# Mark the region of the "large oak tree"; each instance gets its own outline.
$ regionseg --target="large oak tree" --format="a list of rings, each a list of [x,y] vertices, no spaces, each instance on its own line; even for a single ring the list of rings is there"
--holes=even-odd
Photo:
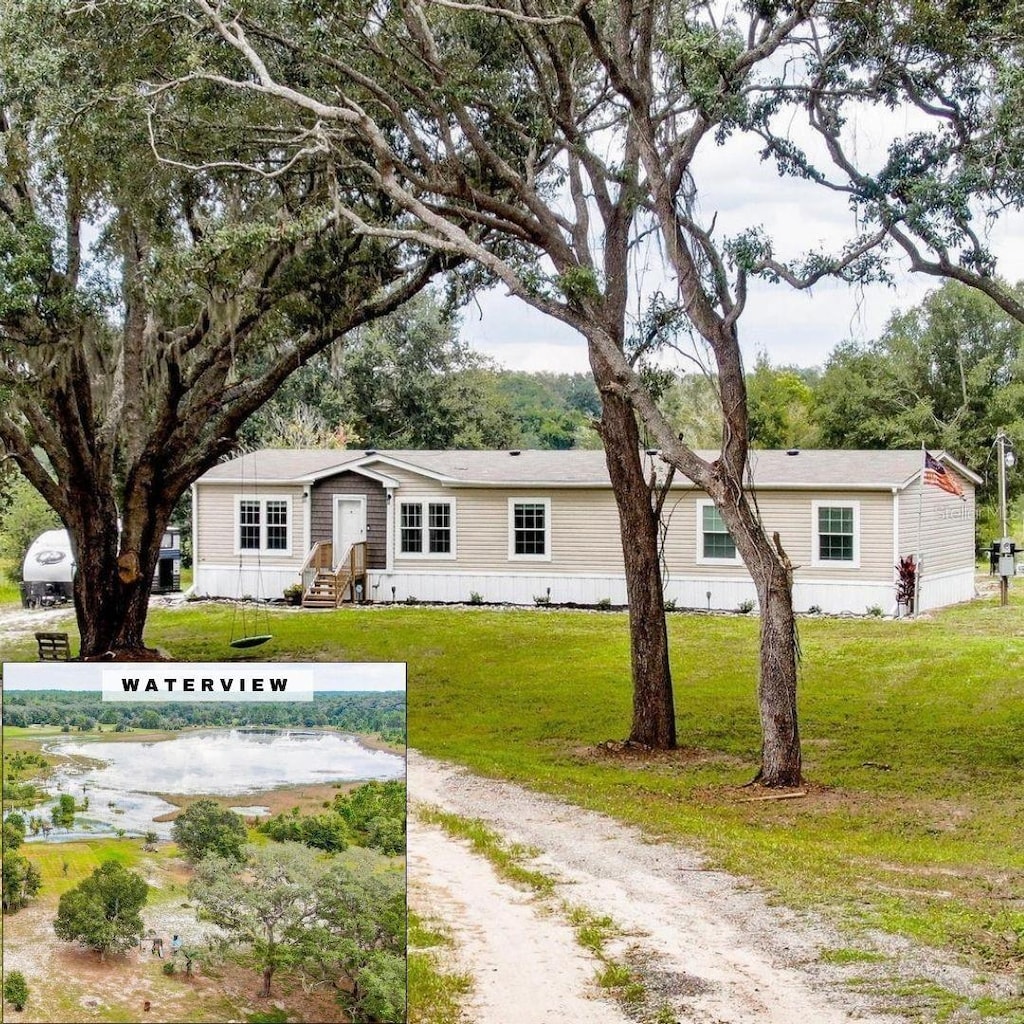
[[[325,169],[326,157],[316,141],[281,124],[261,97],[211,91],[203,82],[160,98],[160,83],[187,73],[195,61],[218,68],[219,54],[204,52],[199,32],[176,4],[79,6],[57,0],[18,0],[0,14],[0,393],[0,443],[69,528],[77,565],[74,588],[83,657],[144,654],[143,630],[160,540],[173,507],[192,482],[233,448],[240,427],[304,361],[354,328],[396,308],[428,282],[438,258],[406,242],[358,236],[338,213],[340,189],[345,205],[361,206],[361,196]],[[220,166],[191,170],[213,150],[229,158]],[[372,195],[373,215],[388,217],[385,199]],[[159,121],[149,121],[155,102],[162,106]]]

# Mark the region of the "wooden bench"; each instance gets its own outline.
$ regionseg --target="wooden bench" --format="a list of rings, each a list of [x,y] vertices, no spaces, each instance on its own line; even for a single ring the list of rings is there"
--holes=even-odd
[[[36,632],[35,636],[38,646],[38,656],[40,661],[70,661],[70,653],[69,637],[67,633],[59,632]]]

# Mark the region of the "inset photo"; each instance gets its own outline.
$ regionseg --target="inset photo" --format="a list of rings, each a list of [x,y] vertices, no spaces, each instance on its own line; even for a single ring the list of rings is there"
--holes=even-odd
[[[367,1022],[389,1024],[405,1021],[406,668],[404,664],[309,664],[235,662],[214,664],[10,664],[3,667],[3,961],[5,1012],[24,1022],[152,1021],[157,1022]]]

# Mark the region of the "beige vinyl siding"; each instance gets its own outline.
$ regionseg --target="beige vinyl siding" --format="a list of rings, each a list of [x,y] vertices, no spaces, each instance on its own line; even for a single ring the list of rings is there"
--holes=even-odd
[[[400,481],[390,515],[395,570],[492,571],[530,573],[559,573],[581,571],[615,574],[624,572],[617,511],[609,488],[454,488],[383,465],[379,470]],[[453,501],[455,508],[455,558],[432,558],[428,555],[412,557],[402,555],[397,549],[396,514],[402,501]],[[509,558],[509,499],[548,499],[550,503],[549,542],[550,558],[542,560]]]
[[[957,477],[967,497],[967,502],[933,485],[923,486],[918,479],[899,494],[899,549],[901,555],[916,554],[918,545],[918,516],[919,504],[921,511],[921,537],[925,577],[958,569],[973,568],[975,561],[975,486],[947,466],[947,471]]]
[[[199,544],[200,564],[215,565],[238,564],[236,525],[236,498],[291,497],[291,520],[290,527],[291,555],[272,552],[260,552],[258,558],[261,564],[270,567],[301,566],[307,554],[308,540],[305,536],[303,489],[301,485],[286,486],[264,485],[241,488],[237,484],[222,485],[200,484],[197,488],[197,513],[200,526]],[[251,565],[257,561],[257,552],[247,551],[242,555],[244,564]]]
[[[380,467],[401,482],[395,501],[454,500],[456,507],[456,559],[407,558],[394,551],[395,570],[435,569],[444,571],[483,570],[540,573],[580,572],[621,574],[623,570],[618,514],[610,488],[453,488],[401,471]],[[768,531],[778,530],[783,544],[797,570],[796,579],[847,580],[857,578],[890,580],[893,572],[892,492],[788,491],[761,492],[757,498]],[[703,492],[681,488],[672,492],[664,507],[670,523],[664,549],[669,575],[747,577],[743,563],[697,563],[698,500],[707,498]],[[813,502],[842,504],[859,503],[859,568],[812,566]],[[550,500],[550,561],[509,559],[508,498],[545,498]]]
[[[836,580],[868,579],[888,580],[893,574],[892,495],[889,491],[844,492],[840,491],[765,490],[757,493],[757,501],[768,536],[777,530],[782,544],[795,568],[795,579]],[[665,548],[669,575],[746,577],[748,573],[742,562],[716,561],[711,563],[698,561],[699,500],[707,500],[702,491],[673,491],[664,505],[664,515],[670,519]],[[815,527],[815,502],[830,505],[858,504],[859,508],[859,567],[813,565],[812,550]]]

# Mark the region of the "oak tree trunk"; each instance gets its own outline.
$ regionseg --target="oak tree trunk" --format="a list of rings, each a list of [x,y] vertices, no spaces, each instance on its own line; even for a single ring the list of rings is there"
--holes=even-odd
[[[657,749],[673,749],[676,745],[675,715],[660,561],[660,542],[658,518],[640,455],[640,439],[635,414],[628,399],[611,391],[602,390],[602,411],[601,428],[608,470],[618,509],[628,599],[633,693],[633,712],[629,740]],[[594,362],[596,382],[601,386],[600,364]]]
[[[801,782],[802,763],[797,710],[798,654],[797,630],[792,598],[792,569],[776,535],[775,542],[768,538],[761,521],[745,492],[738,487],[723,485],[715,496],[720,513],[755,584],[760,607],[760,654],[758,696],[762,736],[761,766],[755,780],[769,787],[799,786]]]
[[[118,511],[107,489],[98,489],[86,494],[70,494],[64,520],[71,538],[76,566],[73,589],[77,622],[80,635],[80,657],[86,659],[108,656],[121,660],[153,657],[154,652],[145,646],[143,635],[148,609],[152,580],[169,514],[161,505],[147,508],[140,502],[129,502],[118,533]]]

